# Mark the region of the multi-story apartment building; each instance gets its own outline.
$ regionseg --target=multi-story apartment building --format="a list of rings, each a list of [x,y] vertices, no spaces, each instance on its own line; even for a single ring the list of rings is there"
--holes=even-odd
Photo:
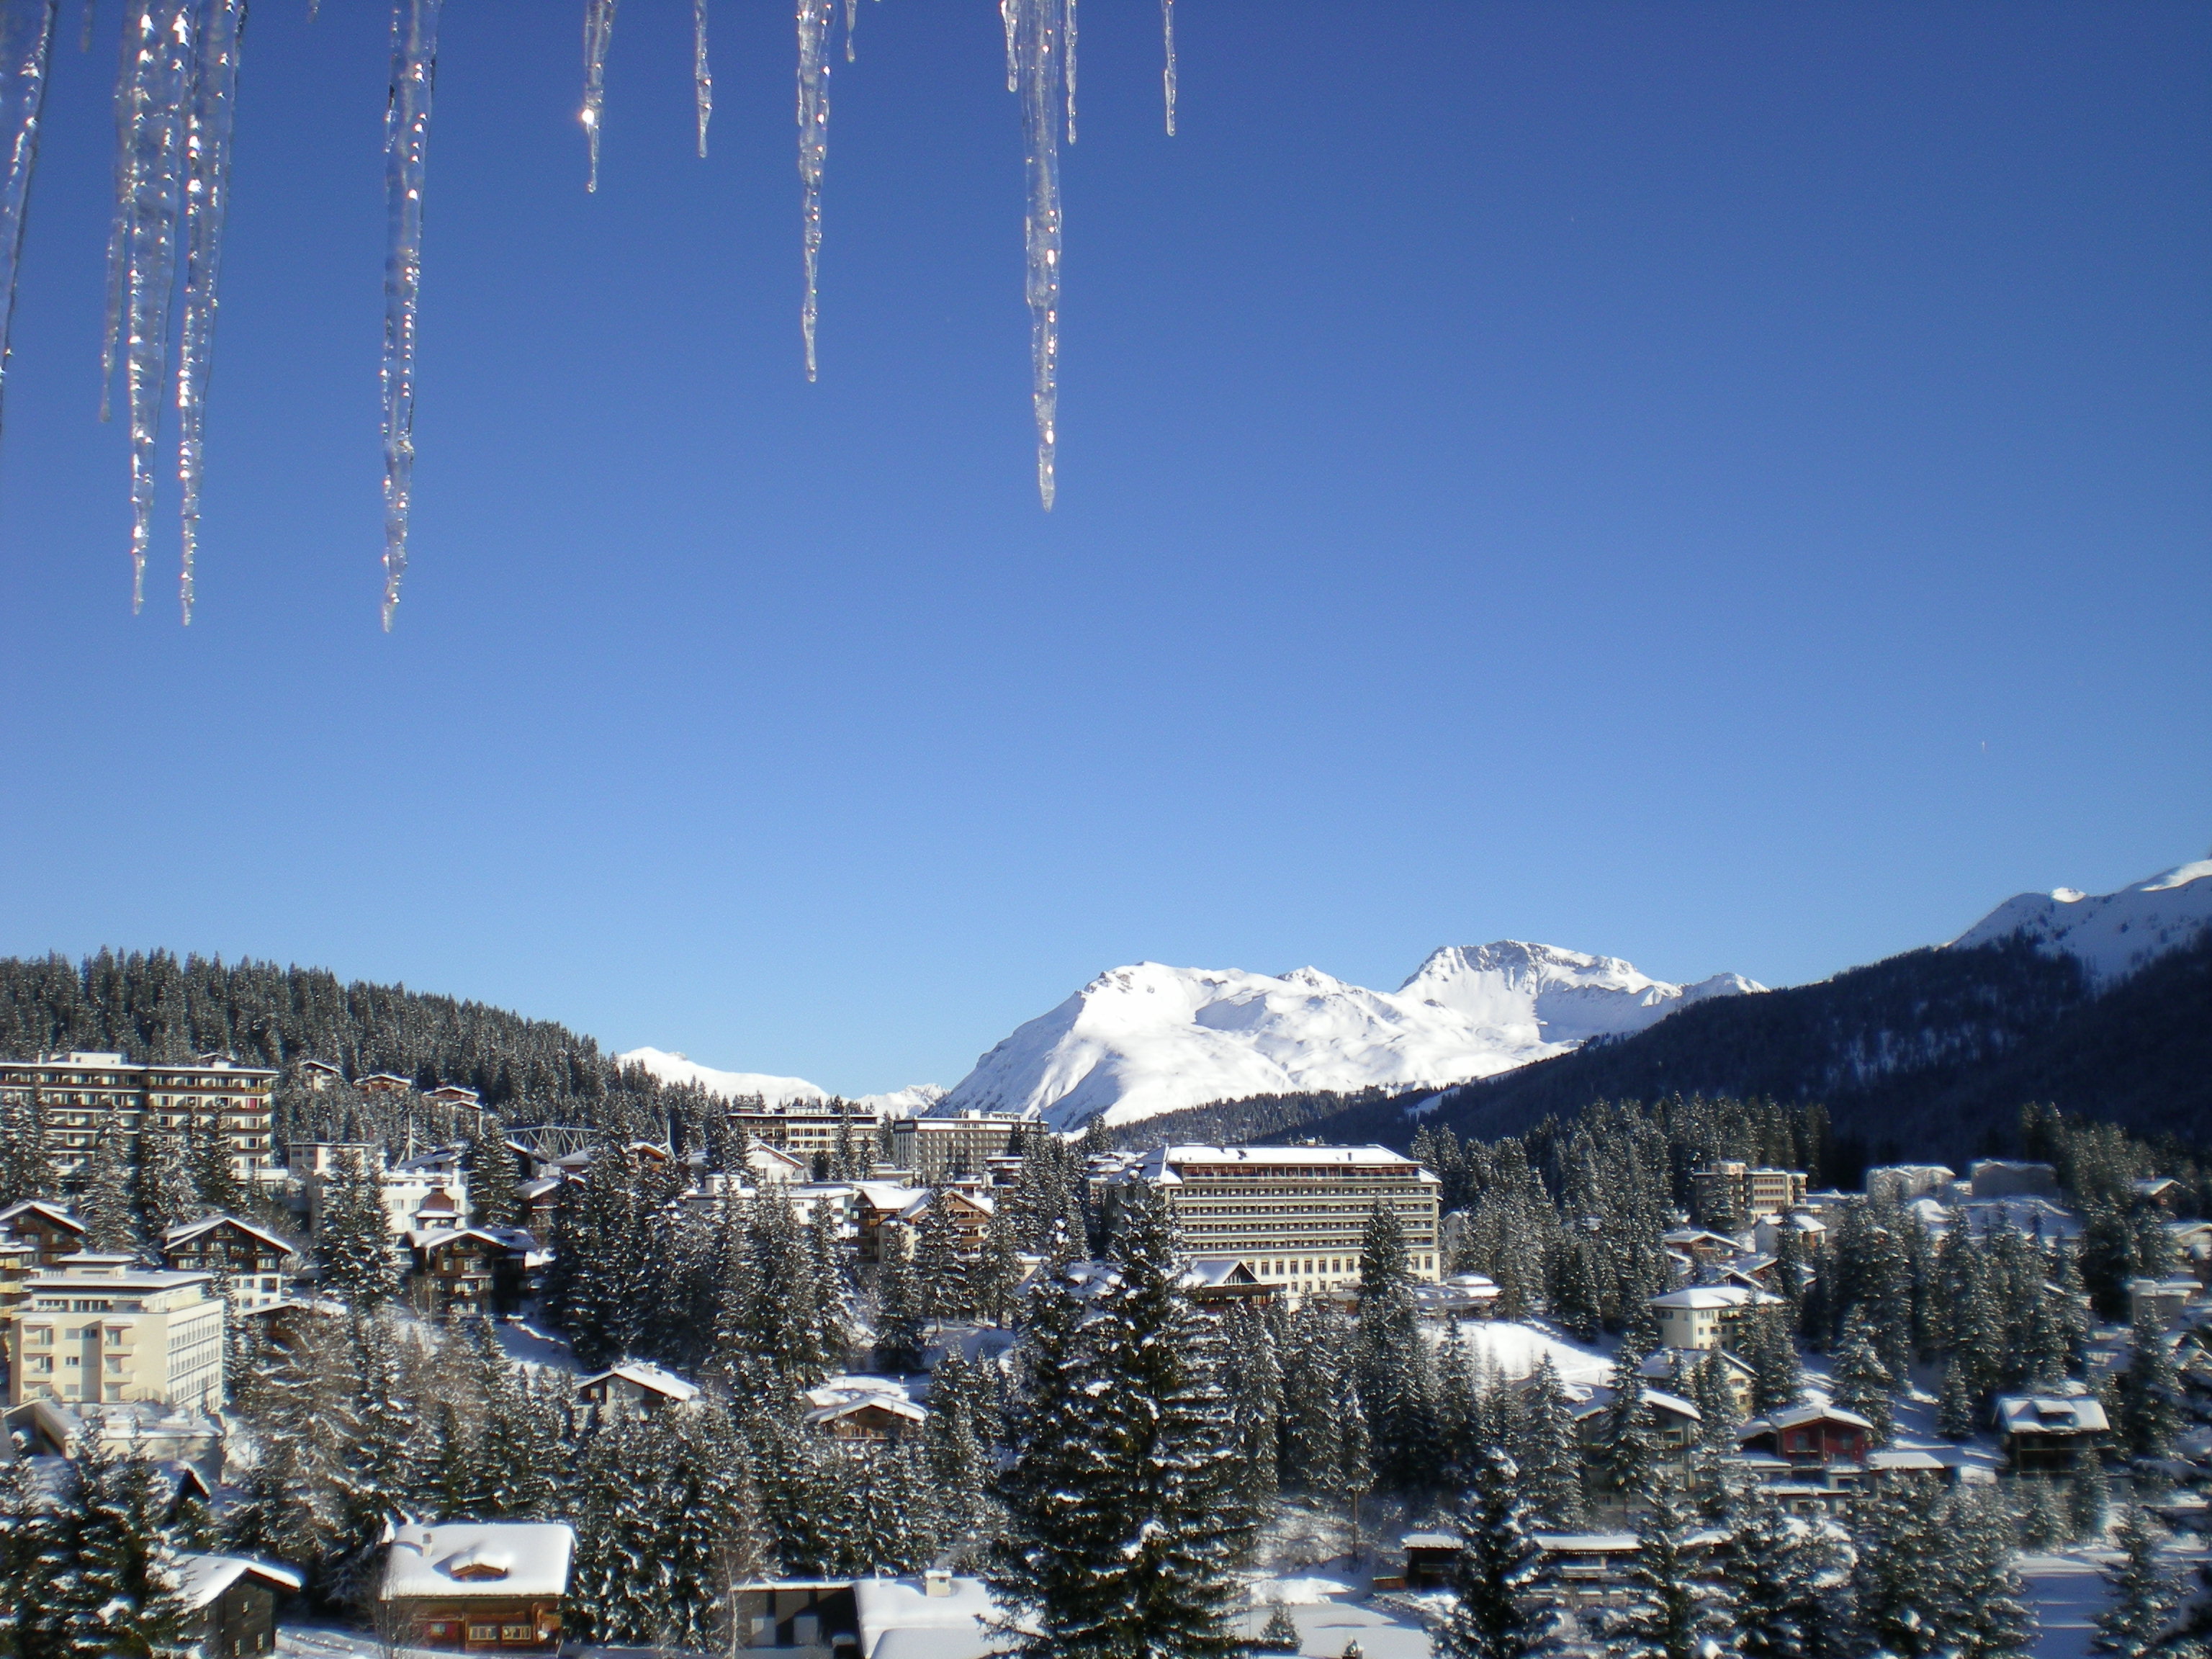
[[[953,1116],[898,1118],[890,1123],[892,1162],[925,1184],[935,1184],[957,1177],[986,1176],[991,1160],[1005,1157],[1024,1133],[1050,1133],[1039,1121],[1022,1115],[965,1112]]]
[[[1186,1257],[1233,1257],[1249,1263],[1260,1279],[1292,1295],[1323,1291],[1358,1282],[1364,1231],[1377,1207],[1388,1207],[1401,1223],[1413,1276],[1431,1283],[1441,1277],[1438,1233],[1441,1184],[1438,1176],[1403,1156],[1380,1146],[1176,1146],[1156,1149],[1101,1190],[1109,1208],[1133,1181],[1165,1190],[1176,1215]]]
[[[1692,1195],[1698,1218],[1707,1225],[1742,1226],[1765,1217],[1786,1213],[1805,1203],[1808,1176],[1802,1171],[1749,1166],[1741,1162],[1720,1161],[1691,1173]]]
[[[107,1125],[133,1145],[143,1130],[159,1128],[179,1133],[219,1134],[228,1140],[233,1173],[243,1182],[276,1180],[283,1176],[271,1149],[270,1094],[278,1073],[210,1057],[185,1063],[132,1064],[118,1054],[81,1051],[28,1060],[0,1060],[0,1100],[33,1105],[52,1165],[64,1182],[73,1182],[91,1158],[99,1135]]]
[[[880,1121],[874,1109],[849,1107],[841,1111],[811,1105],[783,1109],[737,1110],[729,1115],[730,1124],[743,1127],[755,1140],[811,1162],[815,1154],[834,1154],[842,1135],[864,1161],[872,1161]]]
[[[7,1326],[10,1407],[41,1399],[67,1402],[155,1402],[206,1411],[220,1408],[224,1400],[224,1305],[209,1273],[147,1269],[128,1256],[82,1254],[22,1282],[22,1297]]]

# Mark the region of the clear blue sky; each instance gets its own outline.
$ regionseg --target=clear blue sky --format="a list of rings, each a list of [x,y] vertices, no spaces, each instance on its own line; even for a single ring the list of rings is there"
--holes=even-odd
[[[1398,981],[1434,945],[1516,937],[1619,954],[1668,978],[1732,969],[1790,983],[1949,934],[2019,889],[2114,886],[2204,852],[2212,833],[2212,10],[2202,5],[1184,3],[1181,137],[1159,132],[1157,11],[1148,0],[1087,0],[1082,142],[1070,154],[1060,507],[1046,519],[1032,493],[1018,116],[988,0],[872,0],[833,87],[820,384],[801,379],[789,8],[718,3],[713,158],[690,155],[688,5],[629,0],[613,46],[601,191],[584,193],[576,3],[453,0],[432,144],[415,565],[396,635],[377,631],[383,5],[264,0],[249,37],[215,391],[198,620],[176,625],[171,495],[145,616],[128,614],[124,434],[94,421],[115,7],[104,0],[95,51],[60,54],[34,201],[0,460],[0,672],[9,776],[0,951],[151,946],[268,957],[485,999],[728,1066],[800,1073],[850,1091],[957,1079],[978,1052],[1109,965],[1140,958]]]

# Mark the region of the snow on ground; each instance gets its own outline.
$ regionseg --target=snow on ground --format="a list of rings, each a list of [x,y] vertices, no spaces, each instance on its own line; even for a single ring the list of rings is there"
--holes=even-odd
[[[1426,1626],[1401,1609],[1356,1599],[1366,1592],[1371,1569],[1342,1559],[1325,1565],[1343,1570],[1308,1577],[1250,1580],[1247,1607],[1235,1618],[1236,1632],[1248,1642],[1256,1639],[1267,1620],[1272,1603],[1283,1603],[1301,1635],[1300,1653],[1309,1659],[1340,1659],[1348,1644],[1356,1642],[1368,1659],[1430,1659],[1431,1646]]]
[[[2032,1652],[2033,1659],[2087,1659],[2094,1632],[2094,1621],[2107,1600],[2099,1562],[2083,1551],[2053,1554],[2021,1555],[2016,1563],[2027,1586],[2026,1601],[2041,1626]]]
[[[1543,1357],[1549,1356],[1562,1381],[1602,1383],[1613,1364],[1612,1357],[1603,1351],[1578,1342],[1551,1328],[1529,1322],[1473,1320],[1460,1324],[1461,1337],[1472,1356],[1481,1355],[1497,1376],[1508,1381],[1533,1374]]]
[[[521,1319],[509,1319],[495,1322],[493,1328],[497,1342],[510,1361],[533,1370],[552,1370],[580,1375],[580,1368],[568,1342]]]

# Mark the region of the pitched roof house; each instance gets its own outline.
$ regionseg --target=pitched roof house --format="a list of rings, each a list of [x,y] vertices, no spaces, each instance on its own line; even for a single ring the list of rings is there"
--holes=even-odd
[[[400,1525],[387,1553],[378,1605],[410,1644],[479,1652],[547,1652],[560,1646],[562,1604],[567,1592],[574,1544],[574,1530],[565,1523],[497,1522]]]

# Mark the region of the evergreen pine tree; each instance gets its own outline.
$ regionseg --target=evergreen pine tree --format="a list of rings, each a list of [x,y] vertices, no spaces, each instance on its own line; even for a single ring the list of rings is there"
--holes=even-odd
[[[469,1194],[475,1222],[481,1225],[511,1226],[518,1220],[520,1205],[516,1192],[520,1175],[517,1160],[503,1131],[495,1124],[489,1132],[474,1134],[466,1143],[462,1164],[469,1176]]]
[[[1642,1380],[1640,1358],[1625,1344],[1616,1358],[1609,1379],[1611,1396],[1600,1420],[1593,1471],[1620,1503],[1632,1507],[1650,1487],[1658,1471],[1659,1451]]]
[[[133,1199],[137,1216],[139,1235],[157,1249],[170,1227],[197,1218],[201,1212],[196,1185],[187,1165],[184,1144],[173,1132],[160,1128],[147,1128],[138,1136],[137,1164],[133,1178]]]
[[[2097,1620],[2097,1634],[2091,1643],[2091,1652],[2117,1656],[2117,1659],[2144,1659],[2160,1650],[2179,1598],[2174,1572],[2158,1557],[2161,1534],[2140,1507],[2130,1504],[2113,1532],[2112,1540],[2121,1552],[2121,1559],[2105,1571],[2109,1601]]]
[[[921,1283],[908,1253],[894,1246],[886,1250],[886,1260],[878,1271],[876,1288],[875,1347],[878,1364],[891,1371],[918,1370],[927,1340],[928,1323]]]
[[[423,1437],[416,1410],[419,1397],[409,1383],[401,1337],[389,1313],[368,1313],[356,1309],[348,1326],[351,1389],[335,1415],[344,1452],[326,1467],[331,1484],[335,1538],[331,1583],[339,1599],[358,1602],[373,1593],[386,1527],[410,1509],[418,1495]]]
[[[2009,1520],[1994,1491],[1961,1488],[1947,1496],[1937,1513],[1935,1535],[1942,1541],[1937,1575],[1942,1585],[1944,1645],[1964,1659],[1996,1659],[2022,1652],[2033,1639],[2037,1624],[2023,1601],[2024,1586],[2013,1565],[2014,1542]]]
[[[1753,1368],[1753,1411],[1762,1415],[1790,1408],[1803,1398],[1803,1375],[1790,1328],[1779,1310],[1768,1310],[1756,1313],[1749,1322],[1744,1357]]]
[[[950,1203],[941,1188],[932,1193],[914,1250],[914,1272],[919,1282],[923,1309],[929,1319],[940,1323],[964,1318],[974,1310],[969,1265],[963,1260],[958,1237],[951,1221]]]
[[[127,1142],[113,1109],[104,1113],[97,1127],[94,1152],[82,1174],[77,1209],[87,1227],[86,1248],[102,1254],[131,1253],[137,1249],[131,1196],[131,1170]]]
[[[1923,1659],[1941,1650],[1946,1612],[1938,1569],[1940,1544],[1932,1529],[1937,1492],[1932,1480],[1917,1475],[1891,1478],[1878,1485],[1860,1505],[1857,1516],[1859,1544],[1852,1580],[1862,1638],[1865,1647],[1904,1659]]]
[[[1450,1577],[1455,1601],[1440,1630],[1438,1645],[1454,1659],[1524,1659],[1540,1650],[1550,1617],[1535,1595],[1542,1555],[1534,1540],[1533,1518],[1520,1489],[1519,1474],[1509,1455],[1490,1448],[1485,1451],[1455,1524],[1462,1545]]]
[[[1545,1529],[1571,1532],[1586,1524],[1586,1516],[1581,1474],[1581,1454],[1565,1393],[1549,1354],[1545,1354],[1520,1395],[1522,1410],[1510,1446],[1525,1486],[1533,1514]]]
[[[24,1200],[47,1199],[54,1194],[56,1185],[36,1104],[19,1093],[11,1093],[0,1099],[0,1209]]]
[[[1301,1650],[1303,1638],[1286,1604],[1278,1599],[1270,1603],[1269,1614],[1253,1648],[1259,1652],[1295,1655]]]
[[[2069,1535],[2069,1522],[2054,1483],[2046,1480],[2027,1480],[2015,1482],[2016,1529],[2021,1548],[2031,1551],[2050,1550],[2065,1542]]]
[[[975,1310],[984,1320],[1000,1326],[1012,1322],[1024,1266],[1020,1257],[1019,1218],[1010,1201],[997,1205],[985,1227],[980,1259],[974,1275]]]
[[[2179,1376],[2170,1346],[2154,1318],[2147,1310],[2134,1322],[2128,1364],[2117,1378],[2117,1426],[2120,1443],[2128,1455],[2140,1464],[2158,1462],[2169,1458],[2182,1422]]]
[[[1226,1384],[1233,1419],[1237,1464],[1235,1486],[1253,1525],[1261,1525],[1273,1515],[1279,1487],[1276,1452],[1283,1395],[1281,1370],[1266,1322],[1250,1308],[1240,1305],[1229,1310],[1222,1321]]]
[[[29,1459],[15,1457],[0,1462],[0,1659],[45,1659],[64,1651],[71,1609],[64,1580],[73,1566],[68,1527],[59,1506],[51,1499]]]
[[[984,1380],[954,1346],[931,1375],[929,1395],[931,1414],[924,1431],[925,1454],[941,1534],[949,1541],[980,1540],[986,1534],[989,1513],[988,1490],[991,1468],[979,1417],[977,1395]]]
[[[175,1554],[163,1534],[167,1487],[160,1472],[143,1456],[119,1455],[88,1435],[77,1459],[82,1492],[75,1541],[75,1571],[65,1595],[70,1613],[70,1645],[77,1655],[124,1656],[124,1659],[150,1659],[179,1646],[185,1612]]]
[[[1690,1525],[1671,1489],[1662,1483],[1654,1490],[1648,1514],[1638,1534],[1638,1552],[1626,1576],[1627,1602],[1606,1621],[1606,1652],[1615,1659],[1697,1659],[1707,1639],[1726,1628],[1726,1588],[1701,1576],[1687,1543]]]
[[[1873,1425],[1875,1443],[1887,1443],[1893,1430],[1890,1399],[1895,1379],[1877,1350],[1875,1330],[1863,1309],[1855,1309],[1847,1319],[1840,1341],[1830,1358],[1835,1406],[1865,1417]]]
[[[2101,1462],[2094,1452],[2086,1453],[2070,1481],[2067,1496],[2067,1511],[2071,1535],[2077,1542],[2092,1542],[2103,1536],[2110,1499],[2110,1486]]]
[[[202,1215],[240,1212],[246,1207],[250,1195],[235,1171],[231,1139],[213,1117],[194,1114],[188,1124],[184,1142],[185,1162],[197,1199],[198,1212]]]
[[[1979,1427],[1979,1412],[1966,1361],[1955,1353],[1946,1365],[1940,1398],[1937,1422],[1938,1431],[1947,1438],[1960,1442],[1972,1437]]]
[[[327,1178],[312,1249],[324,1289],[362,1313],[378,1308],[397,1294],[399,1277],[388,1221],[382,1202],[380,1176],[373,1154],[349,1154]]]
[[[1388,1203],[1376,1203],[1364,1231],[1360,1264],[1358,1385],[1373,1442],[1375,1470],[1380,1483],[1393,1490],[1411,1492],[1426,1488],[1435,1480],[1435,1386],[1426,1345],[1421,1335],[1402,1225]]]
[[[1824,1529],[1786,1514],[1778,1500],[1763,1488],[1753,1488],[1739,1502],[1719,1553],[1720,1567],[1729,1590],[1735,1629],[1735,1650],[1745,1659],[1810,1659],[1832,1649],[1842,1621],[1838,1589],[1842,1578],[1836,1547]]]

